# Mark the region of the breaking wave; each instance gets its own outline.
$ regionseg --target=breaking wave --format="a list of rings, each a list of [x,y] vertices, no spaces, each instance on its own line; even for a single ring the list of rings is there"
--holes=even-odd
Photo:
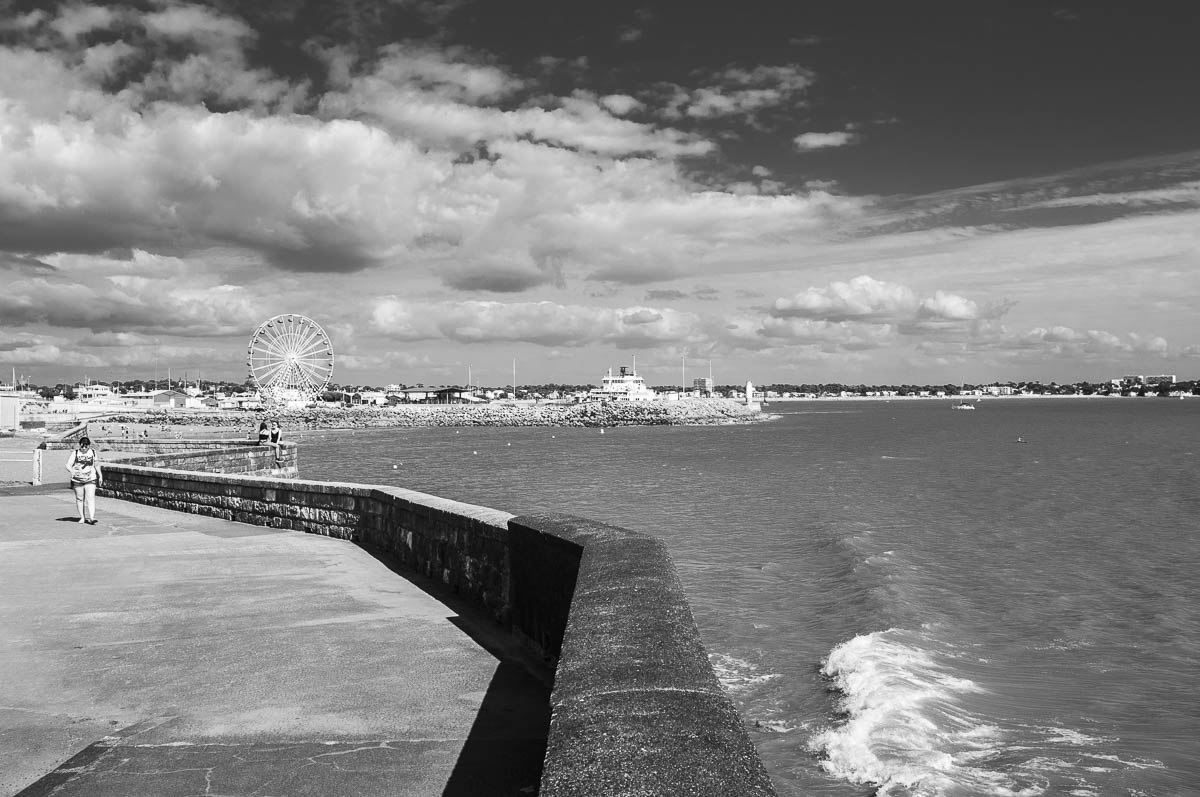
[[[858,636],[832,649],[821,670],[840,694],[839,705],[845,717],[841,722],[814,735],[809,742],[810,749],[822,756],[822,765],[829,774],[855,783],[874,785],[879,795],[910,795],[920,797],[980,794],[1029,797],[1045,792],[1045,783],[1017,783],[1011,775],[990,770],[980,765],[1002,748],[1004,734],[999,728],[971,715],[962,705],[962,697],[982,690],[971,680],[958,677],[940,664],[929,633],[893,629]]]

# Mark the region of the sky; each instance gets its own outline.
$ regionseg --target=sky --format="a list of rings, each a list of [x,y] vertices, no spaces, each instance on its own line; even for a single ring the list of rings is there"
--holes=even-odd
[[[1200,377],[1200,17],[1190,3],[847,2],[601,3],[393,0],[56,3],[0,0],[0,372],[41,384],[164,376],[245,379],[245,347],[258,325],[279,314],[305,314],[327,331],[335,353],[333,380],[346,385],[512,383],[596,383],[608,368],[634,364],[653,386],[713,375],[718,383],[950,384],[1001,381],[1096,381],[1134,373]]]

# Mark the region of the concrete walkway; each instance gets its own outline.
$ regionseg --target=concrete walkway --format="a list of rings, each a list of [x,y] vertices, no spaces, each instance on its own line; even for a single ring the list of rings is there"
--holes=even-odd
[[[533,676],[506,634],[455,605],[453,598],[431,596],[419,580],[400,574],[352,543],[295,532],[277,531],[99,498],[97,526],[78,525],[69,490],[0,489],[0,795],[87,795],[91,797],[150,795],[535,795],[548,722],[546,675]]]

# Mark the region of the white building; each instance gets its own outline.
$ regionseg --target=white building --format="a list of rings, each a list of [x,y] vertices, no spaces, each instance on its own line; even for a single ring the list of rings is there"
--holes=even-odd
[[[112,403],[116,396],[110,386],[105,384],[89,384],[73,388],[76,400],[86,403]]]

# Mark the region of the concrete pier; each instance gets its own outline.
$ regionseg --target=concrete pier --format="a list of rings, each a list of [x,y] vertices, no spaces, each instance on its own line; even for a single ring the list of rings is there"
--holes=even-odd
[[[0,743],[0,795],[341,795],[517,795],[537,793],[549,720],[549,676],[495,622],[411,572],[398,571],[362,547],[320,535],[241,524],[100,497],[96,526],[78,524],[70,490],[0,490]]]

